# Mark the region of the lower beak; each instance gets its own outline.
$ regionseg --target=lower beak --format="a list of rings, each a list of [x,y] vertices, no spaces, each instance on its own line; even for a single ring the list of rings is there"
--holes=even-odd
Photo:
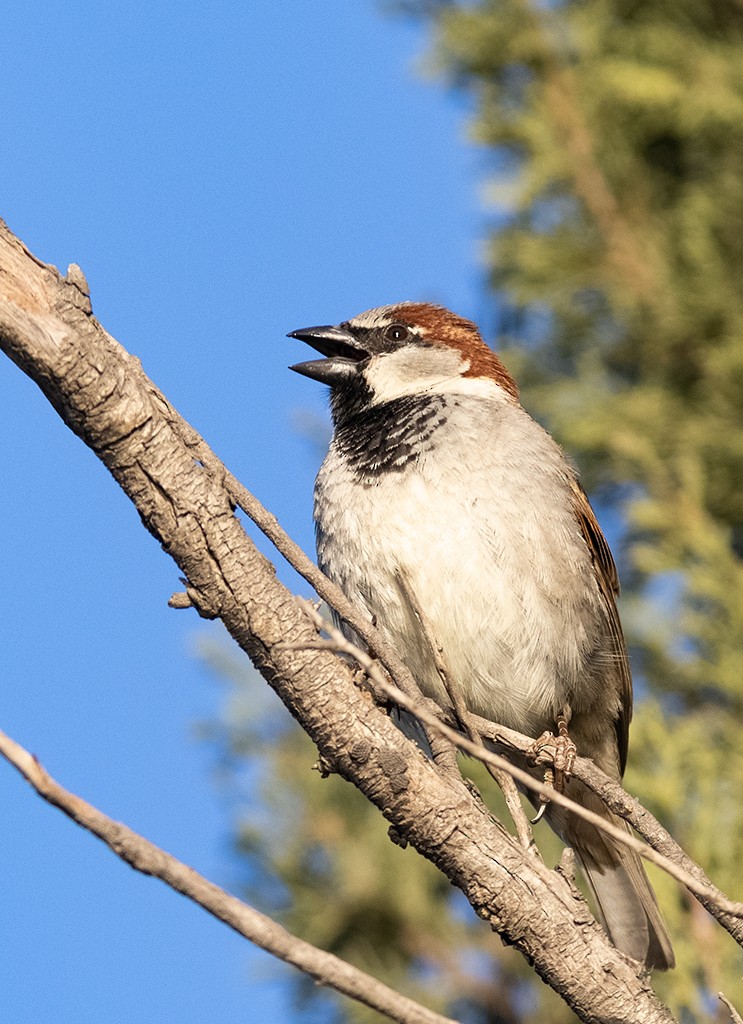
[[[348,381],[358,373],[356,363],[341,357],[332,357],[318,360],[313,360],[291,365],[288,369],[333,387]]]
[[[356,340],[350,332],[337,326],[323,326],[308,328],[290,332],[288,336],[305,342],[328,358],[299,363],[289,367],[294,371],[332,387],[347,382],[358,373],[358,365],[369,354],[357,347]]]

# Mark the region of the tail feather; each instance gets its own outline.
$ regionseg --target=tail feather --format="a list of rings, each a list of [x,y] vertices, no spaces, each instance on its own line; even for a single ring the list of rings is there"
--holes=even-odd
[[[650,968],[666,970],[674,966],[675,958],[666,926],[640,857],[633,851],[597,831],[594,827],[561,809],[555,808],[548,816],[552,826],[566,843],[573,847],[594,897],[603,923],[613,943],[623,952]],[[567,786],[567,795],[592,811],[604,817],[616,826],[631,831],[626,822],[611,813],[598,797],[574,780]]]
[[[607,932],[618,949],[649,967],[664,970],[673,968],[675,960],[669,936],[654,894],[639,857],[627,849],[613,865],[605,866],[581,862],[587,880],[594,897]]]

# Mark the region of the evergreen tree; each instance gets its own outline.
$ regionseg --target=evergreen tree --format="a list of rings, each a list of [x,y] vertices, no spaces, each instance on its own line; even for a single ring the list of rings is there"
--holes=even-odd
[[[637,693],[627,783],[723,889],[738,893],[743,844],[743,759],[740,752],[743,671],[743,6],[736,0],[593,0],[541,4],[520,0],[482,0],[476,3],[412,2],[406,7],[432,20],[437,37],[437,66],[475,100],[474,140],[493,152],[488,262],[497,326],[491,339],[522,383],[524,405],[546,424],[578,462],[619,559],[625,595],[620,608],[632,651]],[[265,817],[244,822],[240,840],[252,856],[254,887],[266,893],[269,876],[282,884],[270,890],[298,932],[416,995],[472,1022],[570,1020],[563,1005],[463,909],[428,864],[390,844],[378,814],[344,783],[306,772],[312,752],[292,727],[269,734],[261,777]],[[684,1020],[697,1019],[721,990],[742,1008],[741,951],[674,883],[655,873],[654,881],[673,935],[679,967],[656,984]],[[249,734],[254,754],[263,731],[232,715],[225,748],[238,749]],[[368,1011],[352,1007],[348,1017],[368,1019]]]

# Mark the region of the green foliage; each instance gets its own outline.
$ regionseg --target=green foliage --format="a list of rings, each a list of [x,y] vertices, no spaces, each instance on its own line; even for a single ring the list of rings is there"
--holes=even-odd
[[[610,531],[626,590],[621,612],[632,649],[638,693],[627,782],[722,887],[738,897],[743,844],[743,759],[739,750],[743,694],[743,5],[737,0],[625,0],[421,2],[406,5],[432,21],[437,39],[435,66],[474,99],[473,140],[493,153],[488,267],[501,327],[495,342],[522,383],[525,406],[546,422],[579,464],[603,520],[620,524]],[[526,968],[473,923],[426,864],[389,844],[378,815],[344,784],[307,773],[312,754],[292,730],[269,744],[263,800],[274,825],[243,830],[256,861],[292,894],[284,915],[303,934],[413,993],[424,986],[427,1002],[476,1021],[563,1021],[570,1016],[542,985],[525,986]],[[740,949],[674,883],[656,874],[658,892],[672,931],[680,966],[657,985],[685,1022],[702,1018],[719,989],[743,1008]]]

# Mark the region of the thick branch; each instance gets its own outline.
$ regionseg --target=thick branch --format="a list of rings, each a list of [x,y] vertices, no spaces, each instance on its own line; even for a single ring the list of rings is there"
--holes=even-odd
[[[379,807],[401,837],[439,867],[465,894],[477,913],[523,953],[584,1021],[641,1024],[673,1020],[654,995],[640,965],[626,959],[611,945],[575,888],[524,850],[456,778],[442,777],[432,764],[354,684],[351,672],[331,651],[297,649],[317,639],[317,633],[294,598],[277,580],[271,564],[257,551],[234,514],[234,500],[220,472],[200,459],[185,438],[195,436],[129,354],[94,321],[81,279],[63,279],[54,268],[38,263],[4,226],[0,230],[0,346],[39,385],[65,421],[100,458],[136,506],[143,522],[187,577],[187,593],[202,615],[219,618],[318,746],[323,758]]]

